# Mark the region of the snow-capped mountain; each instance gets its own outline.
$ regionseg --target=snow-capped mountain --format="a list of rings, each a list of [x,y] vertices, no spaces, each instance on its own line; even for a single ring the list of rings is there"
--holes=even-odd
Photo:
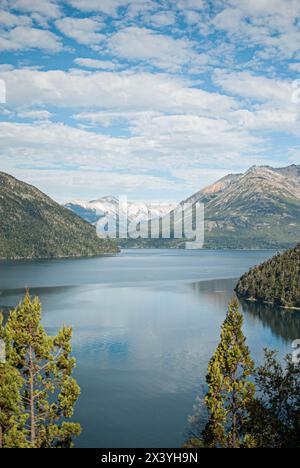
[[[284,168],[274,168],[267,166],[254,166],[242,174],[230,174],[206,188],[199,191],[178,205],[174,204],[158,204],[152,211],[151,219],[167,216],[173,209],[177,214],[185,203],[194,204],[205,204],[205,247],[210,248],[260,248],[273,249],[293,247],[300,240],[300,165],[292,165]],[[106,197],[90,202],[72,202],[66,206],[91,223],[96,224],[98,220],[116,214],[118,207],[118,200],[113,197]],[[129,222],[138,218],[142,225],[143,221],[148,219],[148,208],[131,202],[128,206],[128,218]],[[190,220],[193,215],[191,206],[186,206],[184,214],[186,220]],[[150,240],[147,246],[158,245],[158,240]]]
[[[80,200],[74,200],[66,204],[65,207],[69,209],[87,221],[92,224],[96,224],[104,218],[120,215],[125,215],[126,208],[121,205],[119,206],[119,198],[107,196],[87,202]],[[152,219],[156,219],[164,216],[172,211],[177,205],[177,203],[159,203],[135,202],[127,201],[127,214],[129,223],[137,220],[140,222],[148,221],[149,217]]]

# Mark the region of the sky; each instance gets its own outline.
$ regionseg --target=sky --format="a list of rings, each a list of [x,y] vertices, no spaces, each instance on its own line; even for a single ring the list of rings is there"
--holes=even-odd
[[[227,174],[243,172],[254,165],[269,165],[277,167],[300,163],[300,0],[18,0],[1,0],[0,13],[0,146],[1,170],[36,186],[60,202],[76,199],[88,200],[108,195],[126,195],[134,200],[179,201]]]

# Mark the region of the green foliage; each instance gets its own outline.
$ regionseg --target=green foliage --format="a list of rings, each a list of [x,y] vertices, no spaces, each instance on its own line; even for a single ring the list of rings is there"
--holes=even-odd
[[[278,360],[276,352],[265,350],[265,360],[264,364],[255,369],[242,330],[243,318],[239,311],[237,302],[233,301],[230,305],[226,319],[222,327],[221,340],[213,357],[209,363],[207,381],[209,387],[205,402],[208,412],[208,421],[202,430],[203,411],[200,406],[195,408],[197,414],[191,420],[195,429],[184,447],[188,448],[300,448],[300,363],[295,363],[291,356],[287,356],[282,365]]]
[[[6,344],[7,362],[1,366],[0,406],[1,414],[0,422],[4,436],[2,444],[5,447],[25,447],[38,448],[71,447],[73,437],[78,436],[81,431],[80,425],[65,421],[73,416],[74,407],[80,393],[80,388],[72,377],[72,373],[75,366],[75,359],[70,357],[71,347],[72,330],[67,327],[63,327],[56,336],[52,337],[47,335],[40,323],[41,319],[41,305],[37,297],[32,301],[28,292],[21,304],[9,314],[5,327],[1,326],[1,334]]]
[[[26,447],[27,445],[24,429],[27,418],[23,413],[24,409],[20,392],[23,384],[23,380],[18,370],[8,362],[4,363],[0,363],[0,448],[5,447]],[[0,339],[5,340],[6,336],[4,327],[3,326],[3,317],[0,313]]]
[[[253,299],[285,307],[293,307],[300,308],[300,243],[297,247],[277,256],[259,266],[252,269],[240,279],[236,287],[236,292],[239,297],[246,299]]]
[[[77,257],[88,256],[94,256],[118,251],[117,247],[110,240],[102,240],[98,238],[95,228],[67,209],[61,206],[35,188],[17,180],[3,173],[0,173],[0,258],[4,259]]]
[[[255,381],[258,391],[258,396],[251,406],[251,413],[250,424],[248,428],[255,439],[258,447],[263,448],[300,448],[300,365],[293,362],[291,356],[286,356],[284,368],[280,363],[277,358],[276,352],[265,350],[265,363],[255,371]]]
[[[238,309],[238,303],[234,300],[230,305],[225,322],[222,327],[220,343],[213,357],[209,363],[207,381],[209,390],[205,400],[209,413],[209,421],[203,433],[203,438],[205,445],[212,448],[216,447],[237,448],[251,445],[252,441],[250,435],[243,433],[243,428],[248,417],[248,409],[250,402],[254,399],[255,388],[253,383],[249,381],[249,377],[252,373],[254,368],[254,364],[251,358],[242,330],[243,318]]]

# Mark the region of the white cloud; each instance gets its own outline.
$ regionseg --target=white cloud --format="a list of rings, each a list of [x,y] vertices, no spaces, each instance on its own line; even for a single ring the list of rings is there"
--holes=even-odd
[[[89,12],[101,12],[112,16],[116,15],[119,7],[126,6],[130,3],[130,0],[69,0],[69,3],[75,8],[82,11]]]
[[[90,112],[77,114],[73,117],[79,121],[86,121],[95,125],[99,124],[107,128],[115,122],[126,122],[132,135],[136,137],[142,138],[146,141],[150,141],[155,142],[154,148],[162,154],[176,154],[180,161],[185,152],[198,155],[205,150],[211,159],[211,150],[217,151],[218,155],[228,152],[233,153],[238,147],[238,151],[249,151],[255,143],[259,143],[259,140],[239,128],[235,123],[231,123],[224,119],[217,119],[188,114],[182,115],[165,115],[161,113],[148,111],[149,112]],[[177,159],[172,164],[176,164]],[[238,114],[238,110],[234,115]]]
[[[1,10],[0,19],[0,25],[3,25],[4,27],[25,26],[30,26],[32,22],[30,17],[22,15],[16,15],[4,10]]]
[[[177,0],[176,3],[177,8],[184,10],[190,9],[195,10],[202,10],[205,6],[205,1],[203,0]]]
[[[289,149],[289,153],[288,160],[290,164],[300,164],[300,148],[299,146],[297,147],[293,147]]]
[[[60,16],[61,12],[57,2],[52,0],[9,0],[9,4],[10,8],[16,11],[20,11],[28,13],[37,13],[43,16],[50,18],[56,18]]]
[[[232,123],[249,131],[252,130],[258,130],[262,131],[266,130],[274,132],[276,131],[283,132],[297,136],[299,135],[300,131],[299,112],[294,111],[287,109],[275,108],[265,109],[263,108],[256,111],[243,110],[237,111],[231,115],[231,119]]]
[[[167,69],[171,71],[179,70],[184,65],[203,65],[203,56],[198,55],[193,49],[193,45],[187,39],[175,39],[169,36],[160,34],[152,30],[144,28],[133,27],[129,27],[121,30],[112,35],[108,41],[108,45],[111,51],[117,56],[131,60],[147,62],[160,68]]]
[[[176,21],[176,17],[175,13],[169,10],[167,11],[161,11],[154,14],[150,16],[149,21],[153,26],[161,27],[174,25]]]
[[[23,111],[18,113],[18,117],[23,119],[27,119],[35,121],[48,121],[51,117],[52,115],[53,114],[46,110],[30,110],[26,111]]]
[[[136,198],[138,192],[143,194],[141,200],[155,200],[162,189],[163,199],[161,195],[159,200],[165,199],[169,202],[169,194],[172,194],[178,202],[186,196],[190,194],[194,187],[183,183],[179,186],[176,182],[162,177],[141,173],[137,174],[123,173],[112,173],[109,171],[82,170],[81,172],[72,170],[67,171],[56,169],[51,170],[27,169],[14,169],[10,171],[12,175],[24,181],[33,185],[48,194],[54,199],[61,203],[69,202],[73,199],[78,199],[79,193],[81,199],[90,200],[103,196],[112,195],[121,195],[128,194],[130,202]],[[209,180],[203,173],[203,177],[198,180],[196,186],[198,190],[202,185],[206,185],[208,180],[212,182],[215,181],[210,174]]]
[[[74,61],[76,64],[82,67],[98,70],[116,70],[123,67],[118,64],[108,60],[101,60],[85,58],[76,58]]]
[[[9,31],[0,30],[0,50],[13,51],[25,50],[30,49],[39,49],[47,51],[56,52],[60,51],[62,49],[62,45],[60,40],[55,34],[50,31],[41,29],[26,27],[19,26]]]
[[[262,52],[257,52],[257,56],[263,58],[270,58],[281,59],[294,57],[298,53],[300,46],[300,29],[299,25],[300,9],[300,5],[298,0],[289,0],[288,7],[286,0],[250,0],[229,0],[222,11],[218,13],[211,24],[217,29],[225,31],[231,39],[237,44],[246,46],[250,43],[253,47],[258,45],[263,47]]]
[[[68,0],[71,5],[81,11],[86,12],[100,12],[115,17],[118,15],[120,8],[124,7],[127,9],[126,13],[126,17],[133,18],[140,14],[145,14],[150,11],[157,12],[154,14],[160,14],[158,10],[165,8],[168,16],[162,17],[157,21],[170,21],[172,16],[171,10],[185,11],[190,10],[201,10],[204,8],[205,4],[204,0],[175,0],[162,2],[158,0],[82,0]]]
[[[189,25],[195,25],[200,23],[201,19],[201,17],[198,12],[191,10],[184,10],[183,12],[185,19],[186,23]]]
[[[36,54],[19,54],[16,58],[19,70],[8,65],[0,65],[0,78],[6,82],[8,104],[0,109],[1,162],[3,169],[18,174],[17,166],[22,167],[32,183],[41,181],[43,188],[64,190],[64,184],[74,191],[99,184],[97,195],[114,192],[132,187],[142,191],[147,184],[158,189],[195,191],[204,180],[205,174],[213,180],[223,173],[268,161],[264,154],[276,154],[276,131],[300,137],[300,107],[292,100],[293,92],[292,79],[276,78],[277,60],[293,58],[294,64],[286,64],[284,77],[291,71],[300,72],[300,0],[280,0],[217,0],[210,9],[208,0],[65,0],[2,0],[0,20],[0,50],[17,51],[40,49],[50,53],[63,50],[61,34],[91,48],[93,54],[72,42],[72,55],[62,56],[68,67],[71,59],[78,67],[57,69],[36,58]],[[54,108],[55,118],[73,125],[50,122]],[[208,92],[211,78],[217,92]],[[23,124],[12,123],[14,117],[22,120]],[[154,66],[164,72],[153,73]],[[290,144],[285,138],[281,148]],[[211,167],[209,174],[202,167]],[[209,66],[215,67],[211,76]],[[158,171],[163,175],[155,178]],[[77,9],[71,12],[70,5]]]
[[[105,35],[98,33],[103,27],[103,23],[99,19],[89,18],[75,18],[65,17],[65,18],[57,20],[55,24],[60,31],[66,36],[71,38],[81,44],[93,46],[97,45],[105,39]]]
[[[19,158],[19,162],[29,165],[43,161],[49,165],[60,166],[61,163],[66,165],[71,164],[76,164],[81,167],[91,167],[96,165],[98,168],[107,169],[110,167],[114,157],[119,151],[118,139],[113,139],[107,136],[85,131],[62,124],[49,123],[20,124],[4,122],[0,122],[0,134],[3,139],[3,147],[1,144],[1,151],[3,158],[7,160],[14,155],[16,151],[22,150],[22,154]]]
[[[240,96],[243,100],[244,109],[242,109],[232,112],[228,117],[232,124],[248,130],[264,130],[284,132],[291,135],[299,136],[300,132],[300,106],[292,99],[296,89],[291,81],[268,78],[264,76],[256,76],[248,72],[233,73],[222,70],[217,70],[214,75],[215,82],[227,92]]]
[[[118,186],[116,182],[130,174],[130,180],[137,179],[131,189],[135,190],[137,185],[142,189],[144,184],[148,183],[152,190],[157,189],[163,190],[172,187],[173,191],[186,189],[187,194],[199,189],[196,180],[191,181],[188,176],[189,172],[204,164],[224,172],[227,166],[230,171],[237,163],[246,168],[253,159],[253,147],[259,143],[258,139],[251,136],[244,131],[238,131],[230,126],[226,121],[201,118],[189,115],[183,116],[150,115],[146,116],[136,116],[132,126],[133,136],[118,138],[57,123],[23,124],[0,122],[1,156],[2,169],[14,173],[16,162],[24,167],[23,172],[33,167],[38,171],[46,167],[53,169],[47,172],[47,178],[53,176],[53,184],[57,183],[54,175],[55,171],[64,171],[66,167],[81,169],[77,176],[89,181],[88,186],[92,189],[92,179],[87,179],[89,173],[109,173],[111,184],[115,184],[115,192],[119,193],[125,189],[123,185]],[[103,179],[99,178],[101,193],[107,192]],[[163,176],[155,177],[152,173],[156,173],[159,167]],[[180,178],[181,182],[177,186],[172,177]],[[64,174],[64,178],[71,177],[70,169]]]
[[[143,122],[148,122],[152,117],[162,115],[158,112],[147,111],[131,112],[130,111],[124,112],[117,111],[119,112],[101,111],[103,112],[85,112],[72,116],[78,121],[86,121],[94,125],[100,124],[105,127],[109,127],[116,122],[126,122],[135,123],[145,121]]]
[[[131,0],[128,5],[124,19],[125,21],[129,21],[130,24],[132,24],[132,20],[139,22],[139,18],[144,17],[150,13],[150,12],[154,14],[161,9],[162,5],[156,0]]]
[[[298,0],[289,0],[289,5],[287,9],[286,0],[251,0],[251,2],[248,0],[229,0],[228,3],[232,6],[238,8],[242,11],[244,15],[254,16],[259,15],[270,17],[277,16],[281,16],[281,21],[284,22],[286,18],[292,18],[300,14],[300,6]]]
[[[300,64],[299,62],[297,63],[293,63],[289,65],[289,68],[293,71],[298,72],[296,73],[300,73]]]
[[[58,107],[102,109],[117,110],[144,111],[148,110],[163,112],[192,112],[219,116],[231,109],[237,107],[236,102],[232,98],[215,93],[210,93],[201,89],[190,87],[191,83],[181,79],[171,77],[165,74],[136,73],[128,72],[86,72],[73,70],[69,72],[59,71],[42,71],[27,69],[0,71],[0,78],[5,80],[7,87],[7,99],[9,105],[22,106],[41,106],[50,105]]]
[[[163,115],[161,116],[152,116],[146,120],[145,119],[135,122],[131,129],[134,135],[144,136],[145,140],[151,139],[160,143],[162,150],[165,145],[169,152],[176,154],[186,151],[195,156],[204,153],[209,158],[211,162],[215,159],[214,152],[218,154],[217,159],[220,164],[221,153],[226,160],[226,153],[231,154],[251,151],[254,146],[260,143],[259,139],[243,131],[240,131],[234,126],[224,119],[216,119],[191,115],[177,115],[167,116]]]
[[[257,100],[262,102],[269,101],[273,102],[290,103],[292,102],[292,95],[293,91],[292,82],[268,78],[264,76],[256,76],[249,72],[240,72],[234,73],[224,70],[216,70],[214,74],[214,79],[215,83],[227,92],[240,96]]]

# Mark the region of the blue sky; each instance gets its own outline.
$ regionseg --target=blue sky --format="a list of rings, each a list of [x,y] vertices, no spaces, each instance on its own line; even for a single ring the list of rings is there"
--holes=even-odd
[[[7,101],[0,104],[0,135],[1,169],[40,188],[60,202],[76,198],[91,199],[106,195],[127,195],[133,199],[180,200],[228,173],[245,171],[253,164],[279,166],[300,163],[300,34],[300,0],[131,0],[2,0],[0,14],[0,100],[4,101],[3,90],[5,84]]]

